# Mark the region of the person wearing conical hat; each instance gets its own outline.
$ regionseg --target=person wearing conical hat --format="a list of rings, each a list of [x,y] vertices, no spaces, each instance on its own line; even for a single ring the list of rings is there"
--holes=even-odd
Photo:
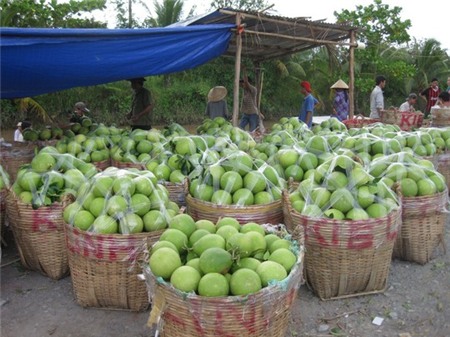
[[[335,90],[335,96],[333,100],[333,111],[331,116],[336,118],[340,121],[346,120],[348,118],[349,110],[348,85],[342,80],[340,79],[329,88]]]
[[[206,108],[205,114],[211,119],[218,117],[222,117],[228,120],[228,110],[227,103],[225,99],[227,93],[227,89],[222,86],[216,86],[211,88],[208,94],[208,102]]]

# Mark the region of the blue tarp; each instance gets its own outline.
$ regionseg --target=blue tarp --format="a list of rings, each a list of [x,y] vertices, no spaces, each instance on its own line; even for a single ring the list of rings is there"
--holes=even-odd
[[[208,25],[144,29],[54,29],[0,28],[1,86],[1,98],[14,98],[29,97],[76,87],[102,84],[130,78],[172,73],[193,68],[221,55],[227,50],[233,25]]]

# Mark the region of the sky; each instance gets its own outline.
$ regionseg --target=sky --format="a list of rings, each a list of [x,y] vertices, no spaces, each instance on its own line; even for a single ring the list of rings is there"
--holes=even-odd
[[[446,50],[450,55],[450,34],[448,30],[447,23],[449,19],[449,7],[448,0],[432,0],[432,6],[426,3],[409,0],[382,0],[382,3],[392,8],[396,6],[401,7],[401,18],[411,20],[411,27],[409,31],[410,36],[418,41],[433,38],[441,43],[441,48]],[[357,5],[367,6],[373,4],[373,0],[317,0],[313,1],[299,0],[266,0],[269,5],[274,5],[268,14],[290,17],[306,17],[312,20],[320,20],[325,19],[325,22],[332,23],[336,22],[334,11],[340,12],[344,9],[355,10]],[[184,0],[184,8],[186,15],[193,6],[196,6],[195,14],[204,14],[210,9],[210,5],[213,0]],[[115,14],[112,7],[108,8],[110,9],[95,15],[99,20],[105,20],[109,22],[109,26],[114,27],[114,22],[110,22],[115,19]],[[136,2],[133,13],[139,17],[139,12],[143,13],[143,17],[148,16],[148,12],[143,10]],[[153,1],[155,0],[145,1],[154,15]],[[160,4],[163,0],[157,0]]]
[[[418,41],[426,39],[433,38],[440,42],[443,49],[450,53],[450,35],[447,23],[449,19],[449,4],[448,0],[433,0],[429,5],[425,2],[421,1],[403,0],[383,0],[382,3],[392,8],[397,6],[402,8],[401,15],[402,20],[411,19],[411,27],[409,31],[410,36],[416,38]],[[267,0],[267,3],[275,5],[271,9],[277,11],[276,15],[291,17],[310,17],[311,20],[317,20],[326,19],[325,21],[329,23],[335,23],[334,11],[340,12],[344,9],[355,10],[357,5],[367,6],[373,4],[373,0],[318,0],[314,1],[298,0]],[[207,11],[211,2],[210,0],[185,0],[185,8],[189,10],[195,3],[197,7],[196,13],[200,14]]]

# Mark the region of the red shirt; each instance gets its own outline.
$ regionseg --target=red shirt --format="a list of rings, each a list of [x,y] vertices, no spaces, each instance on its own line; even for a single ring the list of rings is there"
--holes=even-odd
[[[438,87],[436,90],[431,87],[429,87],[421,92],[421,95],[426,97],[427,99],[426,113],[430,112],[431,107],[435,105],[438,99],[438,97],[441,92],[440,88]]]

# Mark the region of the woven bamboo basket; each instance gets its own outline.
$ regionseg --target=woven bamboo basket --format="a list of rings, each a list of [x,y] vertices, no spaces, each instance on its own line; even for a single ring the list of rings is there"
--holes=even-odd
[[[37,146],[35,143],[29,142],[14,142],[13,146],[9,147],[2,146],[0,156],[0,163],[7,172],[12,182],[17,178],[17,173],[22,166],[31,162],[34,157]]]
[[[102,161],[97,162],[93,162],[93,163],[96,167],[98,169],[102,171],[111,166],[111,159],[109,158]]]
[[[398,258],[402,260],[414,262],[420,264],[425,264],[433,258],[433,255],[440,244],[445,248],[444,236],[445,232],[445,225],[447,220],[448,214],[446,207],[448,203],[448,192],[447,190],[438,194],[420,197],[402,197],[402,225],[398,232],[393,251],[393,257]]]
[[[437,171],[441,173],[445,178],[448,189],[450,192],[450,153],[445,153],[438,155],[436,161],[436,167]]]
[[[431,127],[445,127],[450,126],[450,108],[434,108],[436,109],[431,109]]]
[[[111,159],[111,166],[113,166],[121,169],[134,168],[141,170],[143,170],[145,169],[145,165],[144,163],[122,162]]]
[[[185,189],[185,185],[181,183],[177,183],[165,182],[162,184],[165,186],[169,193],[169,199],[177,204],[178,206],[183,207],[181,206],[186,206]]]
[[[149,232],[125,235],[121,234],[98,234],[79,230],[71,225],[65,224],[65,235],[70,269],[74,293],[77,303],[84,307],[137,311],[144,311],[150,306],[145,282],[139,279],[138,275],[142,273],[140,263],[144,256],[145,246],[154,244],[159,238],[162,231]]]
[[[187,213],[196,221],[202,219],[210,220],[215,223],[221,218],[226,217],[232,217],[238,220],[242,224],[250,222],[255,222],[261,224],[267,223],[276,225],[284,222],[281,200],[277,200],[267,204],[246,206],[228,205],[219,205],[209,202],[203,201],[186,194],[186,201]]]
[[[418,128],[422,125],[423,119],[423,113],[419,111],[415,112],[400,111],[395,108],[389,108],[391,109],[381,111],[381,122],[385,124],[394,124],[399,126],[401,130],[406,131],[410,131],[413,129]]]
[[[303,244],[304,244],[305,235],[303,226],[297,226],[300,222],[300,213],[291,211],[293,210],[289,198],[289,192],[285,190],[282,193],[282,206],[284,218],[284,223],[288,232],[292,235],[293,239]]]
[[[149,325],[156,324],[161,337],[207,337],[228,336],[251,337],[284,337],[288,327],[292,306],[296,299],[299,288],[302,282],[303,260],[303,252],[300,252],[297,264],[286,279],[279,283],[267,287],[254,294],[246,296],[206,297],[191,294],[183,293],[175,289],[169,284],[153,276],[148,266],[144,266],[144,273],[149,290],[152,294],[152,309],[149,320]]]
[[[368,118],[362,115],[363,114],[358,114],[353,117],[353,118],[345,120],[343,122],[346,126],[348,129],[353,128],[361,128],[374,123],[380,122],[380,120],[376,119]]]
[[[401,210],[392,211],[387,217],[353,221],[306,217],[293,209],[290,202],[285,202],[286,212],[291,213],[292,223],[286,228],[294,230],[298,227],[303,227],[305,238],[305,272],[307,282],[317,296],[323,300],[336,299],[383,292],[386,287],[394,244],[401,222]]]
[[[63,207],[62,203],[55,203],[50,206],[41,207],[37,209],[33,209],[31,204],[26,204],[22,202],[15,196],[13,192],[9,192],[6,201],[7,214],[19,254],[21,262],[25,267],[31,270],[37,271],[48,277],[56,280],[68,275],[69,269],[67,254],[64,236]]]

